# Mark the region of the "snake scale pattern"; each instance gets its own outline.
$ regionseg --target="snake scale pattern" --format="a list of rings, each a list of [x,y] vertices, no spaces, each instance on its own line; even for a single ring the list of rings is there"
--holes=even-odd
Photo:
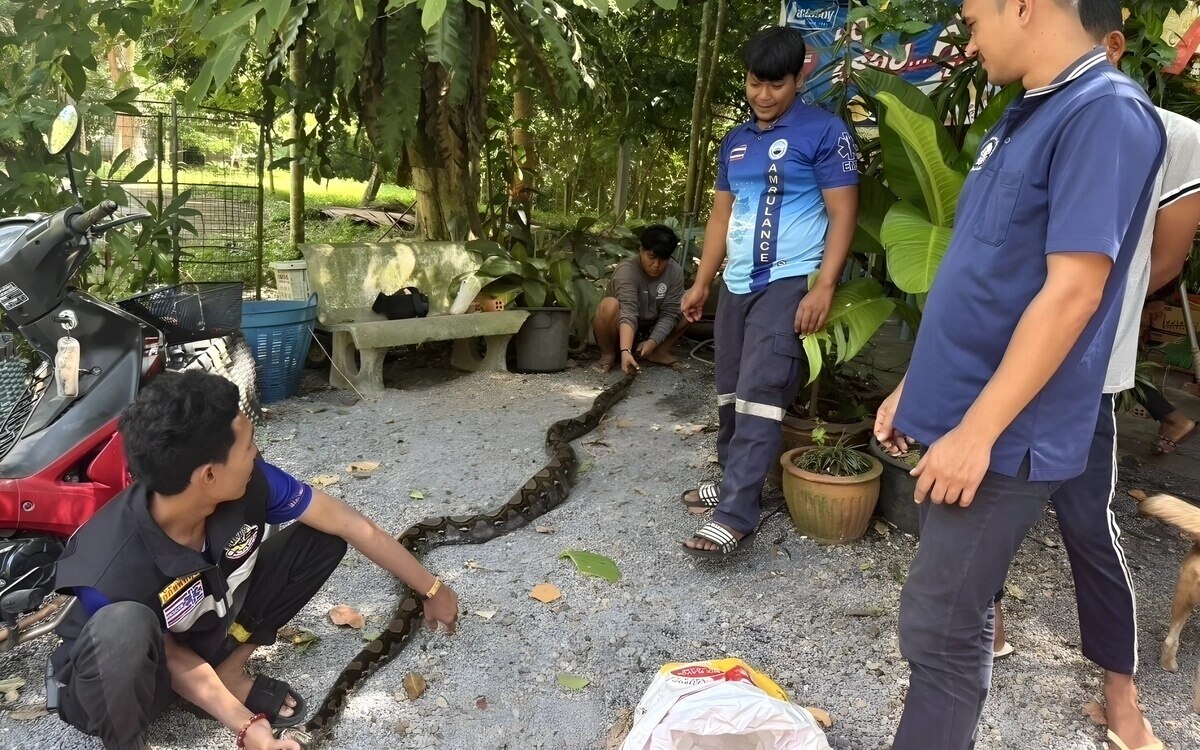
[[[484,543],[526,525],[565,501],[574,483],[579,461],[570,443],[596,428],[609,408],[624,397],[636,376],[627,375],[597,395],[589,409],[578,416],[557,421],[547,431],[546,444],[552,458],[520,488],[505,504],[490,512],[464,517],[449,516],[427,519],[411,526],[398,537],[398,541],[417,557],[439,546]],[[305,750],[317,747],[328,740],[330,732],[353,693],[371,673],[396,656],[412,636],[422,616],[422,603],[417,593],[406,587],[388,626],[379,636],[367,644],[341,672],[331,689],[310,719],[301,729],[284,729],[280,737],[297,740]]]

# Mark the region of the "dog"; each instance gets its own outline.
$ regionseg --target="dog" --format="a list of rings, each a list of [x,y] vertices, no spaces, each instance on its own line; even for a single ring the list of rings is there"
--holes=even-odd
[[[1193,611],[1200,603],[1200,507],[1176,497],[1161,493],[1150,495],[1140,490],[1133,490],[1128,493],[1136,501],[1139,515],[1156,518],[1177,528],[1193,540],[1193,546],[1182,562],[1174,597],[1168,634],[1164,640],[1160,656],[1160,664],[1167,671],[1176,672],[1178,668],[1177,659],[1180,634]],[[1197,690],[1200,691],[1200,676],[1198,672]],[[1195,698],[1200,702],[1200,692]]]

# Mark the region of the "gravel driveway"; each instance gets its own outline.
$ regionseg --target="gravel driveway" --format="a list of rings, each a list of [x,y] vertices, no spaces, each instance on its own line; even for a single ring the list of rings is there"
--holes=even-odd
[[[460,632],[452,637],[423,633],[355,695],[336,732],[332,748],[603,749],[607,730],[637,701],[662,662],[738,655],[775,678],[802,705],[823,707],[834,719],[829,741],[837,748],[887,748],[899,715],[908,673],[895,645],[899,588],[915,549],[915,540],[877,524],[860,543],[839,547],[817,545],[795,533],[775,490],[765,497],[769,516],[749,553],[721,566],[683,556],[679,543],[697,524],[678,504],[679,493],[713,471],[714,435],[708,431],[682,438],[674,427],[715,423],[711,368],[695,363],[686,373],[649,368],[601,427],[576,443],[584,469],[571,499],[538,522],[553,534],[526,528],[484,545],[436,549],[425,562],[458,590],[465,610]],[[606,379],[584,367],[553,375],[461,374],[437,367],[391,371],[385,397],[356,404],[346,393],[319,388],[277,406],[259,439],[267,458],[303,478],[335,473],[342,479],[329,489],[395,532],[426,516],[471,513],[502,503],[546,458],[541,442],[549,422],[584,411]],[[1103,732],[1082,713],[1083,704],[1099,697],[1099,673],[1080,657],[1073,594],[1057,527],[1049,516],[1027,540],[1010,577],[1009,631],[1017,653],[997,666],[979,748],[1101,748]],[[1178,566],[1188,545],[1166,526],[1132,517],[1131,502],[1122,496],[1118,510],[1140,597],[1143,701],[1162,738],[1173,748],[1200,748],[1200,720],[1191,710],[1191,681],[1200,642],[1196,626],[1184,631],[1180,674],[1166,674],[1156,664]],[[250,666],[290,681],[315,703],[363,642],[360,632],[335,628],[325,615],[332,606],[348,603],[366,615],[368,632],[387,622],[399,589],[384,573],[353,551],[295,624],[321,638],[304,653],[287,643],[261,651]],[[0,748],[100,748],[53,717],[17,721],[11,707],[0,711]],[[174,709],[152,726],[152,746],[180,750],[231,747],[233,737],[215,725]],[[19,676],[30,682],[16,708],[42,703],[40,676],[49,641],[0,658],[0,678]],[[559,553],[574,547],[613,557],[623,574],[618,584],[581,576]],[[1124,481],[1144,486],[1170,485],[1173,480],[1127,460]],[[423,674],[429,688],[417,701],[405,699],[400,683],[409,671]],[[531,587],[544,581],[560,587],[563,598],[547,605],[529,598]],[[351,479],[345,467],[361,459],[382,464],[368,479]],[[592,684],[579,691],[564,690],[555,680],[563,672],[587,676]]]

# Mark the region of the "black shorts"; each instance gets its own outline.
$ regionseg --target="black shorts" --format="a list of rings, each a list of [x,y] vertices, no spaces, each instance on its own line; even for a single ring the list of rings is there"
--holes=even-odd
[[[655,327],[656,321],[648,324],[642,324],[641,322],[635,332],[634,343],[634,349],[642,343],[648,340]]]

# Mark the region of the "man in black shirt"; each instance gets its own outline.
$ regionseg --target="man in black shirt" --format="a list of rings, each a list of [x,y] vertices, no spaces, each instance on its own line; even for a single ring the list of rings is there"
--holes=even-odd
[[[426,623],[453,631],[458,617],[457,596],[380,527],[339,500],[306,485],[261,459],[253,441],[253,427],[238,409],[238,387],[217,375],[193,371],[160,374],[125,412],[120,425],[129,467],[137,482],[105,506],[73,535],[57,567],[56,588],[79,599],[57,631],[64,641],[51,657],[61,718],[86,733],[100,737],[108,749],[147,748],[144,732],[151,721],[180,696],[239,734],[239,745],[254,750],[300,750],[296,742],[273,739],[272,726],[295,726],[305,719],[304,699],[284,682],[246,673],[245,664],[257,646],[274,644],[277,630],[307,604],[339,563],[349,543],[423,596]]]

